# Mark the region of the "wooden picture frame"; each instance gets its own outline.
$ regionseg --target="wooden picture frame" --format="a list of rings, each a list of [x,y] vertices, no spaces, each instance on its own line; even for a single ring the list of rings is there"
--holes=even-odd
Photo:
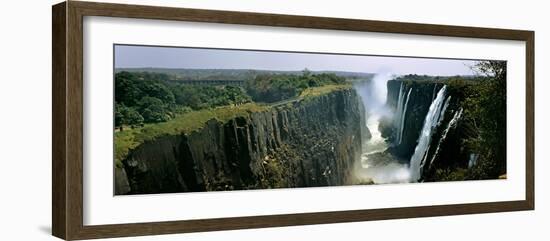
[[[377,220],[514,211],[534,210],[534,35],[533,31],[484,28],[393,22],[254,13],[174,8],[71,1],[66,1],[53,6],[52,23],[52,83],[53,106],[52,189],[52,231],[54,236],[68,240],[179,233],[254,228]],[[210,219],[87,226],[83,224],[83,72],[83,16],[99,16],[199,22],[288,27],[407,34],[524,41],[526,45],[525,53],[526,67],[526,131],[526,160],[525,200],[482,203],[342,211]]]

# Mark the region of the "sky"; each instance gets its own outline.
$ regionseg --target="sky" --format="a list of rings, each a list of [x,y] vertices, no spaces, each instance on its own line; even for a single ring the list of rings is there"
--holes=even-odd
[[[477,61],[466,60],[402,57],[334,54],[302,53],[263,51],[191,48],[175,47],[139,46],[125,45],[115,45],[115,68],[187,68],[210,69],[248,69],[293,71],[307,69],[314,71],[345,71],[371,73],[388,73],[400,75],[405,74],[420,74],[444,76],[461,75],[474,75],[470,67]]]

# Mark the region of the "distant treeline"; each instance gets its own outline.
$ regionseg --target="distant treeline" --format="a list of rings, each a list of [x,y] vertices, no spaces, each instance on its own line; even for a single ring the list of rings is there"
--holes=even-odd
[[[133,126],[140,125],[144,123],[152,123],[163,122],[173,118],[178,114],[201,109],[234,104],[239,104],[250,102],[251,98],[239,87],[227,86],[192,86],[179,84],[172,81],[169,75],[160,73],[140,72],[120,72],[115,74],[115,126],[120,127],[124,125]]]
[[[267,103],[280,101],[298,96],[302,91],[310,87],[316,87],[331,84],[340,84],[345,83],[345,78],[332,73],[313,74],[307,70],[303,70],[300,75],[290,74],[262,74],[246,80],[244,88],[227,85],[215,86],[196,86],[186,85],[174,80],[174,76],[166,73],[142,72],[131,72],[123,71],[115,73],[115,126],[119,128],[126,126],[139,126],[145,123],[155,123],[168,121],[176,116],[190,111],[229,105],[239,105],[253,101]]]
[[[312,74],[309,70],[304,70],[301,75],[291,75],[287,74],[271,75],[269,74],[256,76],[254,79],[250,79],[245,82],[245,87],[249,95],[257,102],[275,102],[295,97],[299,95],[304,90],[310,87],[317,87],[330,84],[341,84],[345,83],[346,78],[330,73]]]
[[[253,69],[193,69],[171,68],[117,68],[115,72],[126,72],[139,73],[148,72],[153,73],[166,74],[170,76],[172,80],[176,81],[197,80],[245,80],[254,78],[261,75],[301,75],[302,71],[261,70]],[[375,74],[370,73],[339,71],[309,71],[313,74],[333,74],[349,79],[365,79],[372,78]]]
[[[408,82],[431,82],[452,81],[465,81],[463,82],[472,81],[478,81],[481,79],[480,76],[476,75],[468,76],[463,75],[449,76],[433,76],[425,75],[410,74],[406,75],[402,75],[394,79],[399,81]]]

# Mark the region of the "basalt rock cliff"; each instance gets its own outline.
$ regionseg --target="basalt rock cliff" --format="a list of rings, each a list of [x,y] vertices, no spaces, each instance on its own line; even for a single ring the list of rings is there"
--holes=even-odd
[[[223,122],[212,119],[201,128],[189,133],[162,136],[142,144],[130,151],[128,155],[122,162],[122,167],[116,169],[115,194],[133,194],[187,192],[218,190],[300,187],[309,187],[350,184],[354,182],[351,170],[361,153],[361,131],[364,126],[364,109],[358,99],[356,92],[350,88],[309,97],[271,107],[268,111],[255,112]]]

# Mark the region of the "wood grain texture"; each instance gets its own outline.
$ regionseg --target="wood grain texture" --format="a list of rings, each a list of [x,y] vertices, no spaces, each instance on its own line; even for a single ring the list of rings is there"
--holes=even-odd
[[[66,133],[66,73],[65,69],[66,63],[66,23],[65,19],[66,3],[60,3],[52,7],[52,104],[52,234],[61,238],[66,238],[66,202],[67,198],[66,185],[66,160],[65,151],[66,141],[65,137]]]
[[[79,238],[79,233],[83,228],[83,126],[83,38],[83,16],[78,6],[69,1],[67,8],[67,28],[68,32],[67,43],[67,91],[66,95],[67,101],[67,150],[66,148],[67,162],[66,167],[69,171],[67,173],[67,192],[69,197],[67,201],[67,211],[69,214],[67,218],[68,229],[67,234],[69,239]]]
[[[535,152],[535,82],[534,78],[535,68],[535,32],[530,32],[525,40],[526,42],[526,201],[529,205],[531,210],[534,210],[535,206],[535,170],[534,172],[535,164],[534,158]]]
[[[52,150],[52,231],[55,236],[68,240],[176,233],[298,225],[333,223],[435,216],[529,210],[534,209],[534,32],[530,31],[486,28],[377,21],[254,13],[189,9],[70,1],[53,6],[52,25],[53,29],[52,50],[53,119]],[[526,98],[526,200],[467,204],[342,211],[212,219],[126,224],[83,226],[83,63],[83,16],[101,16],[218,23],[289,27],[389,33],[512,40],[526,41]]]
[[[227,218],[181,221],[126,224],[87,226],[86,225],[78,237],[83,239],[132,236],[181,233],[190,232],[257,228],[320,224],[395,219],[438,216],[470,214],[528,210],[529,208],[528,204],[523,201],[468,204],[415,207],[363,210],[356,210],[332,212],[326,212],[295,214]]]
[[[525,40],[530,31],[489,28],[485,28],[428,24],[350,19],[308,16],[287,15],[245,12],[193,9],[176,8],[153,6],[115,4],[88,2],[71,2],[75,5],[82,9],[83,14],[89,16],[100,16],[170,20],[205,22],[268,26],[291,27],[323,29],[391,33],[423,35],[481,38],[516,40]]]

